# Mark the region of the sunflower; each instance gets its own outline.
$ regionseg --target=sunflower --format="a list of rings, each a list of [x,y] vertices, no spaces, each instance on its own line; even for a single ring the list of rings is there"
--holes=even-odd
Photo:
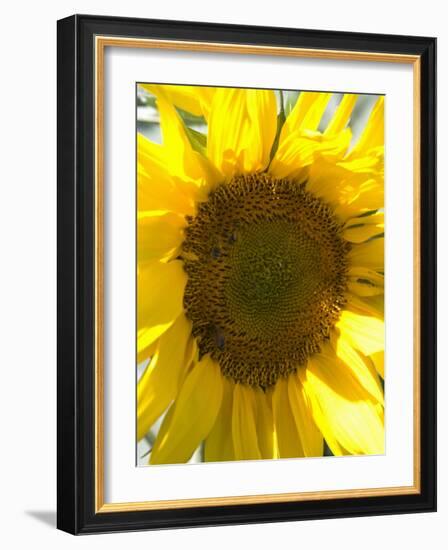
[[[138,133],[137,146],[138,175],[137,270],[137,363],[147,365],[137,385],[137,440],[153,434],[149,464],[187,463],[199,447],[204,461],[380,454],[384,453],[384,214],[384,98],[378,98],[359,138],[354,141],[349,123],[359,97],[345,93],[327,123],[331,93],[302,92],[286,114],[280,94],[271,90],[143,85],[156,98],[163,144],[156,144]],[[199,132],[185,123],[185,112],[206,124],[207,132]]]

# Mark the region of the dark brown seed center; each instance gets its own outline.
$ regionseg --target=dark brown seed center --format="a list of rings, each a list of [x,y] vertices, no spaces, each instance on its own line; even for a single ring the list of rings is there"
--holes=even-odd
[[[224,375],[237,382],[263,388],[271,387],[280,376],[286,376],[305,363],[309,356],[317,352],[338,319],[345,300],[348,243],[341,236],[341,227],[328,206],[306,190],[304,185],[263,175],[238,176],[228,183],[218,186],[198,208],[196,216],[189,218],[181,254],[188,277],[184,300],[186,314],[191,321],[201,356],[208,353],[218,362]]]

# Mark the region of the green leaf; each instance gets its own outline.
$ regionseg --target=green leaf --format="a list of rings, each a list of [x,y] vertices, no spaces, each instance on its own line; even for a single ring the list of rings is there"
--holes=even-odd
[[[188,125],[194,124],[197,125],[206,125],[206,121],[205,119],[202,115],[200,116],[195,115],[186,111],[182,109],[177,106],[175,106],[176,109],[178,113],[181,117],[185,124]]]
[[[206,122],[203,116],[196,116],[183,110],[176,106],[176,110],[182,120],[187,136],[193,149],[201,154],[205,155],[206,151],[207,143],[207,135],[192,128],[191,125],[201,126],[206,127]]]
[[[373,215],[382,210],[383,209],[376,209],[374,210],[370,210],[363,213],[357,215],[357,217],[361,218],[362,217],[367,217]]]
[[[201,154],[206,155],[207,140],[207,136],[204,134],[185,125],[185,128],[187,136],[193,149]]]

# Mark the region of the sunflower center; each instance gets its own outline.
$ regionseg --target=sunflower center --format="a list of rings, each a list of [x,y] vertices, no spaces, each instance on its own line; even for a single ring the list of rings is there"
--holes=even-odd
[[[275,179],[264,175],[237,176],[229,183],[218,186],[198,208],[196,216],[188,219],[182,253],[188,278],[184,300],[187,317],[191,320],[201,356],[208,353],[218,362],[224,375],[235,381],[257,387],[266,388],[274,384],[280,376],[286,376],[305,363],[308,357],[319,350],[338,318],[345,301],[348,243],[341,237],[341,228],[328,206],[305,190],[305,186],[286,180]]]

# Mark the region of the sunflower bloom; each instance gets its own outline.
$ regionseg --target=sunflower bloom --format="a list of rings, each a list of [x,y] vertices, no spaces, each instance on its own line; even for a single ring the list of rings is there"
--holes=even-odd
[[[354,142],[349,124],[358,96],[345,94],[323,129],[321,125],[333,94],[302,92],[286,117],[273,90],[142,85],[156,97],[162,135],[161,146],[138,134],[137,309],[137,361],[147,365],[139,380],[137,394],[137,439],[153,434],[149,464],[187,463],[200,446],[205,461],[289,458],[384,453],[384,182],[384,99],[379,97],[359,138]],[[185,111],[202,119],[208,128],[205,135],[189,129],[181,115]]]

